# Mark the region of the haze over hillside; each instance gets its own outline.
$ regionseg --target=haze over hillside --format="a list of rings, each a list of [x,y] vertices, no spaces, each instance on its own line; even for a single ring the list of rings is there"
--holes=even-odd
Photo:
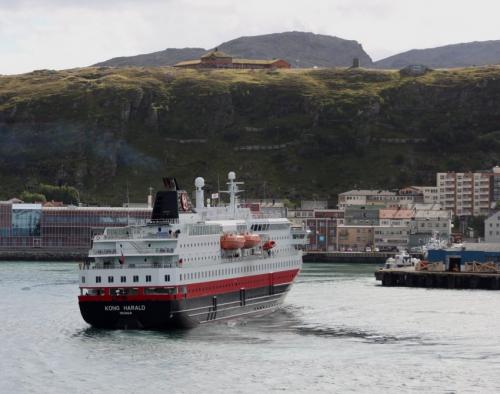
[[[281,58],[286,60],[294,67],[301,68],[318,67],[351,66],[354,57],[359,59],[362,66],[367,67],[372,64],[372,60],[357,41],[344,39],[332,36],[295,31],[238,38],[216,46],[221,50],[235,57],[254,59],[266,59]],[[115,58],[95,64],[95,66],[111,66],[115,67],[136,66],[168,66],[184,60],[196,59],[209,50],[201,48],[190,48],[178,49],[170,48],[163,51],[128,57],[121,57]]]
[[[490,41],[463,43],[425,49],[415,49],[388,57],[384,59],[374,62],[374,67],[390,69],[393,68],[398,69],[411,64],[424,64],[433,68],[442,68],[463,67],[500,64],[500,40],[495,41]]]

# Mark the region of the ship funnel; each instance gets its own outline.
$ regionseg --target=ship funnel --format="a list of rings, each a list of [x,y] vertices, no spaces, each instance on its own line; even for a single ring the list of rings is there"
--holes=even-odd
[[[199,209],[204,207],[204,193],[203,188],[205,184],[205,182],[203,178],[198,176],[195,180],[196,194],[196,208]]]

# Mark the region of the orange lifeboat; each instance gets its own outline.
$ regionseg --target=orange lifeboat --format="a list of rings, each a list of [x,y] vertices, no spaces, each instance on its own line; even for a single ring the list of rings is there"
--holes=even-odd
[[[243,235],[233,234],[225,234],[221,237],[220,241],[222,249],[227,250],[234,250],[238,249],[243,248],[243,247],[245,243],[245,238]]]
[[[261,240],[260,235],[256,234],[250,234],[248,233],[244,235],[245,239],[245,242],[243,248],[248,249],[248,248],[252,248],[256,246],[260,243]]]
[[[262,247],[265,251],[269,250],[275,247],[276,246],[276,242],[274,240],[270,240],[270,241],[265,242]]]

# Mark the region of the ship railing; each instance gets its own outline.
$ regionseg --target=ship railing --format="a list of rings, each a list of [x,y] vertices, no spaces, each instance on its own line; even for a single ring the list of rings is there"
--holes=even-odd
[[[85,263],[80,263],[79,268],[82,270],[120,269],[133,269],[156,268],[173,268],[182,267],[182,265],[177,262],[159,263],[151,263],[143,264],[145,263],[135,264],[136,263],[129,264],[125,262],[124,264],[109,264],[101,263],[83,262]]]
[[[179,219],[152,219],[147,223],[152,224],[158,225],[167,224],[179,224]]]
[[[90,249],[89,254],[102,255],[114,255],[118,252],[117,251],[116,249],[98,249],[96,250],[91,250]]]
[[[174,232],[170,233],[164,232],[113,232],[107,234],[97,235],[94,239],[98,241],[101,240],[107,240],[130,239],[146,239],[150,238],[171,239],[177,239],[178,234]]]
[[[164,255],[162,254],[168,255],[174,253],[174,248],[142,248],[136,247],[132,249],[126,248],[128,249],[123,249],[123,254],[126,256],[132,254],[148,254]],[[89,249],[89,255],[116,255],[121,254],[121,250],[119,253],[116,249]]]
[[[276,212],[277,213],[273,213],[265,212],[267,213],[259,212],[251,212],[251,214],[252,218],[257,219],[271,219],[282,218],[286,217],[284,214]]]
[[[271,250],[267,251],[263,251],[260,253],[253,254],[241,256],[226,256],[222,257],[222,262],[225,263],[232,263],[245,261],[252,260],[264,260],[270,258],[275,257],[277,252],[271,249]]]
[[[174,248],[141,248],[138,247],[137,246],[136,251],[142,254],[149,254],[153,253],[158,254],[173,254],[174,252]]]

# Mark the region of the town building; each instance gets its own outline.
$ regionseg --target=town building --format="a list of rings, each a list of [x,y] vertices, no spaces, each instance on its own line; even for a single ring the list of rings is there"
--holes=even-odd
[[[301,209],[304,210],[324,210],[328,208],[328,202],[325,200],[302,200],[301,203]]]
[[[433,250],[429,250],[428,255],[429,262],[443,262],[445,266],[445,271],[453,270],[464,271],[465,267],[464,268],[465,263],[480,262],[480,263],[491,262],[500,263],[500,243],[485,243],[464,243],[458,247],[452,247],[445,249]]]
[[[352,190],[339,194],[338,199],[338,209],[344,209],[349,206],[362,205],[362,206],[375,205],[382,207],[397,207],[406,204],[410,204],[416,202],[423,202],[422,193],[412,190],[411,192],[402,188],[403,194],[385,190]]]
[[[174,65],[174,67],[183,68],[208,69],[265,69],[290,68],[291,66],[288,62],[282,59],[263,60],[253,59],[241,59],[235,58],[215,48],[215,49],[202,56],[200,59],[182,61]]]
[[[297,209],[295,210],[288,210],[288,219],[293,223],[297,225],[304,225],[310,230],[309,243],[306,247],[306,250],[324,252],[337,250],[337,227],[343,223],[344,219],[344,211],[332,209]],[[306,208],[311,205],[305,204]]]
[[[352,190],[345,192],[338,195],[338,209],[344,209],[349,206],[358,205],[366,206],[367,205],[384,205],[388,201],[397,201],[397,197],[396,193],[384,190]]]
[[[444,209],[448,209],[452,211],[455,216],[476,216],[487,215],[490,211],[493,200],[493,174],[490,172],[469,172],[465,173],[447,172],[441,172],[436,174],[439,200]]]
[[[495,166],[492,170],[492,178],[493,200],[495,203],[499,202],[500,204],[500,168],[499,166]]]
[[[375,205],[360,205],[358,206],[349,206],[345,208],[344,213],[344,225],[362,225],[379,226],[379,215],[380,207]]]
[[[372,250],[374,243],[374,225],[337,225],[337,247],[339,251],[361,251]]]
[[[404,196],[411,200],[411,202],[418,203],[423,203],[424,201],[424,196],[423,191],[416,187],[410,186],[399,190],[398,193],[399,196]]]
[[[415,209],[413,217],[410,226],[409,246],[413,247],[425,245],[432,238],[438,238],[442,240],[449,241],[451,237],[452,229],[452,213],[450,210],[428,209],[421,207],[421,209]],[[437,204],[430,207],[440,207]]]
[[[340,210],[315,210],[313,218],[309,218],[305,220],[305,224],[310,231],[309,242],[307,246],[307,250],[312,251],[334,251],[338,250],[337,239],[337,230],[338,226],[343,224],[344,216],[344,212]]]
[[[73,253],[80,252],[85,255],[90,248],[92,236],[102,233],[105,227],[117,227],[129,224],[142,224],[149,220],[151,213],[151,208],[98,207],[52,206],[44,206],[38,204],[13,203],[9,201],[0,203],[0,250],[28,250],[39,251],[50,250],[57,254],[69,251]]]
[[[484,234],[485,242],[490,243],[500,243],[500,210],[492,214],[485,220],[484,227]]]
[[[423,203],[428,204],[438,204],[439,202],[439,198],[438,187],[436,186],[412,186],[412,187],[421,191],[423,195]]]
[[[374,228],[374,245],[382,251],[391,250],[407,249],[409,244],[410,226],[415,214],[414,210],[398,208],[391,208],[387,209],[381,209],[379,213],[380,225]]]

